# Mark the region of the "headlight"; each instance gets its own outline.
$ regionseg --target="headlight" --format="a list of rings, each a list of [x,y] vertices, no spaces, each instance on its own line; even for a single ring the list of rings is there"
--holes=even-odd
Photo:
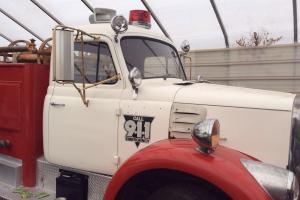
[[[285,169],[281,168],[271,165],[251,160],[241,159],[241,162],[244,166],[249,172],[269,195],[272,199],[277,200],[297,200],[299,195],[299,185],[297,179],[294,175],[294,173]]]
[[[196,124],[193,130],[192,137],[199,145],[201,147],[198,149],[206,153],[210,153],[215,150],[219,143],[219,139],[220,127],[219,121],[216,119],[206,119]]]

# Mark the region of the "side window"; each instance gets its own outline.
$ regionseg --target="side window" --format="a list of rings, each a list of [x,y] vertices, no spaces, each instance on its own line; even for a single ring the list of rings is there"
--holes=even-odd
[[[74,79],[76,83],[81,83],[83,76],[83,61],[85,68],[85,74],[84,78],[86,83],[96,83],[103,80],[113,77],[116,73],[115,67],[112,58],[108,45],[106,43],[92,42],[84,42],[83,47],[83,55],[84,59],[82,61],[82,46],[80,42],[74,42]],[[113,81],[106,84],[112,84],[118,81]]]

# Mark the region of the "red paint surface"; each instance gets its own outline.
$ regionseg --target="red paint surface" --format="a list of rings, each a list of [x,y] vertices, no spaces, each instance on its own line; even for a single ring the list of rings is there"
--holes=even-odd
[[[197,146],[193,140],[163,140],[165,141],[158,142],[138,152],[126,161],[112,178],[105,195],[104,200],[113,200],[123,185],[133,176],[143,171],[154,169],[169,169],[176,170],[188,173],[206,180],[221,189],[233,199],[240,200],[257,200],[266,199],[270,200],[270,198],[263,190],[243,166],[240,162],[241,157],[252,160],[251,158],[237,151],[225,147],[219,146],[215,152],[209,155],[201,153],[196,150]]]
[[[31,64],[0,64],[0,140],[8,140],[12,143],[10,148],[0,148],[0,153],[21,159],[23,163],[23,185],[30,187],[35,185],[36,181],[36,159],[43,154],[42,133],[43,105],[44,99],[49,81],[49,65]]]

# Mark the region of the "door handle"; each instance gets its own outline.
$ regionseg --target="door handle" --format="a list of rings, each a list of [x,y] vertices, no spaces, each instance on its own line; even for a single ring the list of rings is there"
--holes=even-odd
[[[65,104],[61,103],[61,104],[53,102],[51,102],[50,105],[56,107],[65,107]]]

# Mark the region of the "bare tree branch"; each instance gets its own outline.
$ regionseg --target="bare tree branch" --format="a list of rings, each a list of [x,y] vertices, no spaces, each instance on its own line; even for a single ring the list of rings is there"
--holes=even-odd
[[[249,47],[264,46],[268,46],[276,44],[279,41],[283,38],[282,36],[278,37],[274,37],[270,36],[270,33],[264,30],[259,31],[261,32],[252,32],[247,36],[242,36],[240,39],[236,40],[236,45],[239,47]]]

